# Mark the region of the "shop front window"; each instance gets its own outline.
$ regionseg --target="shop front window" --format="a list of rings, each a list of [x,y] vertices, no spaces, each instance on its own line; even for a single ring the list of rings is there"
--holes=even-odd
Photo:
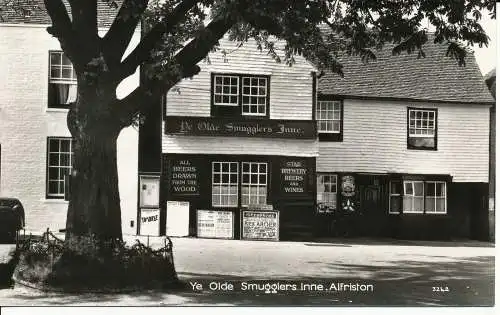
[[[426,213],[446,213],[446,182],[426,182],[426,201],[425,203]]]
[[[400,213],[401,209],[401,183],[398,181],[391,181],[390,184],[390,197],[389,212],[392,213]]]
[[[446,181],[424,180],[416,180],[390,181],[389,194],[390,201],[389,206],[389,213],[393,214],[406,213],[431,214],[447,214],[447,208]]]
[[[262,205],[267,203],[268,185],[268,164],[264,162],[240,162],[223,162],[212,162],[212,207],[233,207],[253,205]],[[241,193],[238,188],[238,181],[241,176]]]
[[[257,204],[266,204],[267,200],[267,163],[243,162],[242,165],[242,199],[241,203],[244,207],[246,205]]]
[[[217,207],[238,207],[238,162],[212,162],[212,206]]]

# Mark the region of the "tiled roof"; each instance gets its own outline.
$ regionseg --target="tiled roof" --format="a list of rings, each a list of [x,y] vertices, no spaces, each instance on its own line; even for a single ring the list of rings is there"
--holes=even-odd
[[[318,80],[318,93],[349,97],[405,99],[428,101],[470,103],[495,103],[482,76],[472,52],[467,52],[466,66],[462,67],[458,65],[456,60],[446,56],[447,44],[434,44],[431,38],[423,47],[426,57],[417,59],[417,53],[409,54],[405,52],[398,56],[392,56],[392,45],[388,45],[376,52],[377,60],[364,64],[358,56],[341,55],[340,60],[344,67],[344,79],[336,74],[328,72]]]
[[[44,0],[0,0],[0,23],[7,23],[44,24],[51,25],[51,20],[45,9]],[[122,1],[116,1],[118,8],[115,7],[101,0],[98,0],[98,27],[109,27],[112,23],[117,13]],[[65,0],[63,0],[68,10],[71,19],[69,3]]]

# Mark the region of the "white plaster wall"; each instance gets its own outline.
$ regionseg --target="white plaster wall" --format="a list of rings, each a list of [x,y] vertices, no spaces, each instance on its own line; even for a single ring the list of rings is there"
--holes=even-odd
[[[26,227],[30,230],[43,230],[49,228],[56,231],[66,226],[67,202],[62,200],[46,199],[46,156],[47,136],[70,136],[66,123],[66,109],[47,109],[49,50],[60,50],[59,42],[46,32],[47,25],[14,25],[0,24],[0,72],[2,76],[0,87],[0,137],[1,151],[0,196],[18,197],[23,202],[26,212]],[[130,126],[120,134],[118,141],[118,162],[119,182],[122,210],[122,222],[124,234],[131,233],[130,220],[136,218],[137,188],[137,154],[138,132]],[[139,76],[137,72],[122,83],[117,91],[117,96],[122,97],[139,84]],[[139,41],[140,34],[136,32],[129,50]]]

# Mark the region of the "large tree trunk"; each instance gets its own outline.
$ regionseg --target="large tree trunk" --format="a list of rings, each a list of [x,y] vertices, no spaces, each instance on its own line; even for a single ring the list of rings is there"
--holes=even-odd
[[[109,106],[115,99],[114,89],[108,89],[104,90],[94,85],[88,86],[79,83],[79,91],[77,101],[68,112],[68,126],[75,141],[74,146],[74,161],[71,179],[71,190],[66,223],[66,235],[67,245],[71,241],[89,238],[100,242],[118,240],[122,240],[120,199],[118,185],[117,158],[117,138],[122,128],[118,124],[109,111]]]

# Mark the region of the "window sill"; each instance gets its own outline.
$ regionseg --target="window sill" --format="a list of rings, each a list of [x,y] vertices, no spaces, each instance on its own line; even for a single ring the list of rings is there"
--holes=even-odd
[[[67,201],[63,199],[57,199],[53,198],[55,199],[43,199],[40,201],[46,204],[68,204],[68,201]]]
[[[46,112],[58,112],[67,113],[69,109],[67,108],[62,108],[48,107],[46,110]]]

